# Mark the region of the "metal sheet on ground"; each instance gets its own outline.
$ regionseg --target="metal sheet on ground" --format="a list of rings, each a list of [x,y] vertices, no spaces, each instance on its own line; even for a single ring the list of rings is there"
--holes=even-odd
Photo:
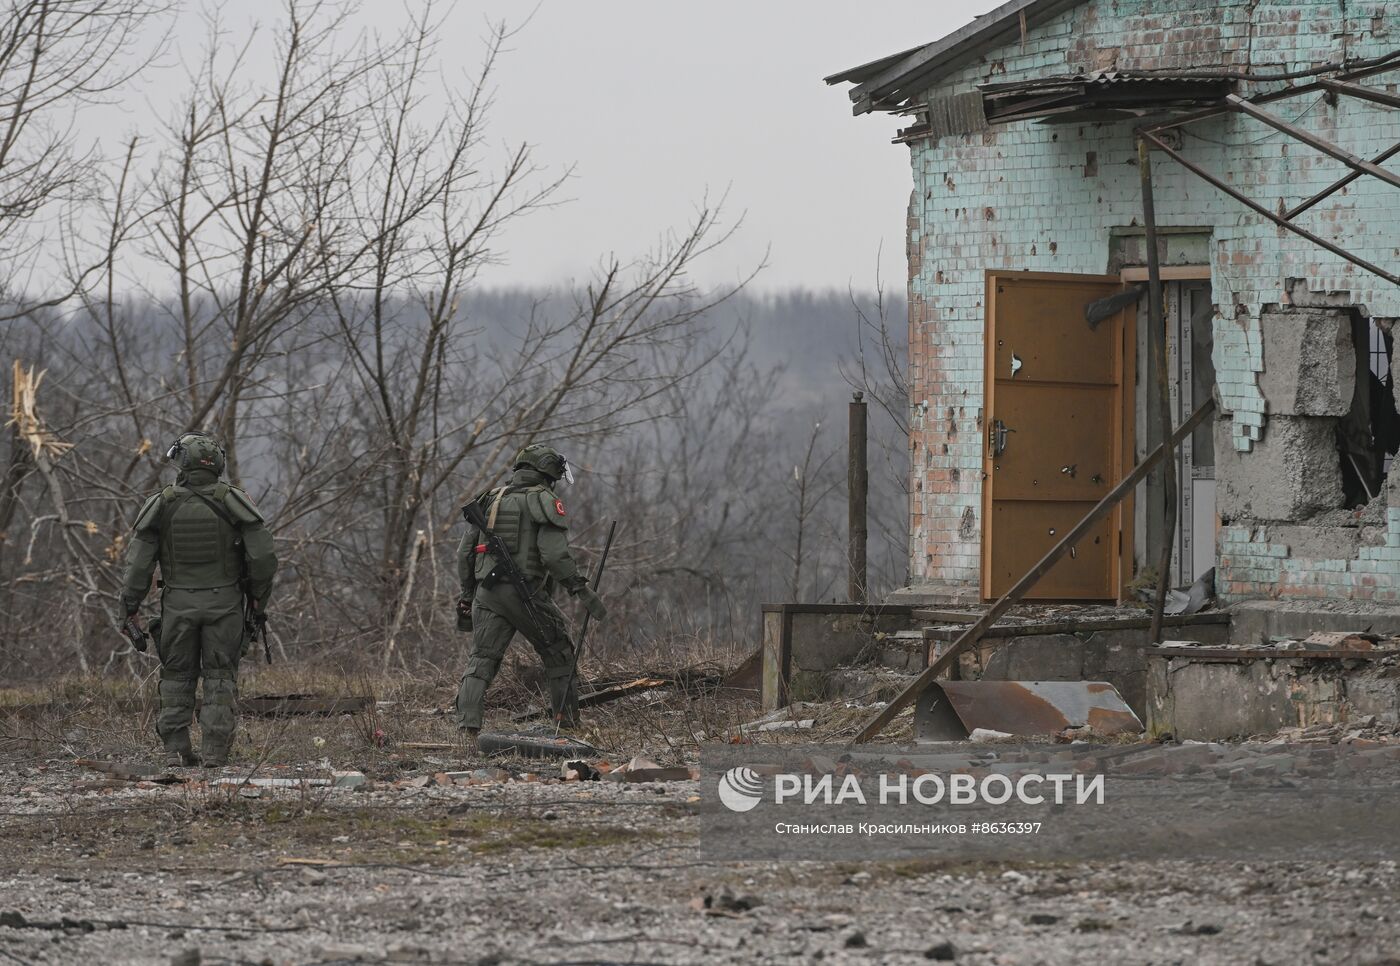
[[[929,687],[915,707],[914,736],[920,740],[962,740],[977,728],[1021,736],[1053,735],[1072,728],[1088,728],[1101,737],[1140,733],[1144,727],[1111,683],[1098,681],[1031,682],[1021,681],[941,681]]]

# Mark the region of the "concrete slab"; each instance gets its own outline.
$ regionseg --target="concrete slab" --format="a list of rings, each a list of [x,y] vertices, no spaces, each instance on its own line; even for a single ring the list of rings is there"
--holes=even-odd
[[[1217,510],[1224,520],[1297,521],[1322,511],[1340,507],[1343,499],[1339,458],[1335,436],[1336,418],[1326,417],[1271,415],[1263,439],[1248,453],[1240,453],[1232,445],[1229,420],[1217,420],[1215,432]]]
[[[1274,733],[1283,729],[1376,720],[1392,725],[1400,720],[1400,680],[1389,665],[1380,662],[1292,659],[1241,658],[1237,661],[1205,660],[1149,654],[1147,678],[1147,732],[1154,736],[1172,735],[1177,740],[1211,741]]]
[[[1283,638],[1301,640],[1318,631],[1363,631],[1391,635],[1400,634],[1400,607],[1360,601],[1261,601],[1240,602],[1231,607],[1230,644],[1240,646],[1252,646]]]
[[[1344,309],[1286,307],[1263,312],[1260,317],[1263,346],[1264,371],[1258,376],[1258,386],[1266,401],[1270,415],[1341,416],[1347,413],[1351,405],[1356,379],[1356,358],[1351,336],[1350,310]]]

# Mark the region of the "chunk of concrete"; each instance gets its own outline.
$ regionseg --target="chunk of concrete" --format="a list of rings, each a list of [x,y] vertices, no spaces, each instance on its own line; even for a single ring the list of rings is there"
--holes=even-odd
[[[1340,416],[1348,413],[1355,388],[1356,364],[1349,310],[1320,308],[1302,309],[1289,307],[1263,312],[1260,318],[1263,346],[1264,371],[1258,376],[1258,386],[1271,414],[1310,416]]]
[[[1217,510],[1226,521],[1245,519],[1272,521],[1298,521],[1320,511],[1340,507],[1343,498],[1334,417],[1270,416],[1262,440],[1248,453],[1239,453],[1232,445],[1228,420],[1216,421]]]

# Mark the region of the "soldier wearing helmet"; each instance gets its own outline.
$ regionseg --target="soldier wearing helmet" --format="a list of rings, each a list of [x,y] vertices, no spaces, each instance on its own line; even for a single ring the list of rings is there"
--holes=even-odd
[[[577,724],[577,690],[572,686],[573,648],[563,616],[552,598],[556,585],[580,600],[596,620],[606,617],[606,607],[581,575],[568,542],[569,514],[554,488],[560,478],[572,483],[572,473],[567,460],[551,447],[537,443],[520,451],[514,463],[514,472],[508,484],[477,497],[491,531],[501,537],[533,592],[529,607],[510,582],[495,579],[496,560],[487,551],[479,531],[469,528],[460,545],[458,561],[461,591],[457,605],[458,629],[472,632],[471,647],[456,702],[457,724],[472,744],[481,726],[485,693],[496,674],[509,644],[517,631],[529,641],[541,658],[553,707],[566,725]]]
[[[160,619],[151,626],[161,664],[156,729],[167,754],[167,764],[221,766],[227,762],[234,733],[238,664],[251,639],[244,627],[262,625],[277,563],[272,537],[245,491],[220,479],[225,466],[224,450],[214,438],[200,431],[181,435],[165,454],[178,468],[177,480],[148,499],[138,512],[126,563],[122,601],[127,621],[139,627],[138,613],[158,564],[161,574]],[[195,756],[190,736],[198,682],[203,679],[203,702],[199,717],[202,738],[200,758]]]

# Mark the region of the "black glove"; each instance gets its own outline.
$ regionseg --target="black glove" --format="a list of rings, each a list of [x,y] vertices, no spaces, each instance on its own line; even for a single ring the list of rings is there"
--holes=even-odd
[[[135,612],[127,615],[122,625],[121,630],[136,651],[144,653],[147,649],[147,633],[141,626],[139,617]]]
[[[458,631],[465,632],[471,632],[473,629],[472,614],[472,603],[470,598],[459,598],[456,607],[456,627]]]

